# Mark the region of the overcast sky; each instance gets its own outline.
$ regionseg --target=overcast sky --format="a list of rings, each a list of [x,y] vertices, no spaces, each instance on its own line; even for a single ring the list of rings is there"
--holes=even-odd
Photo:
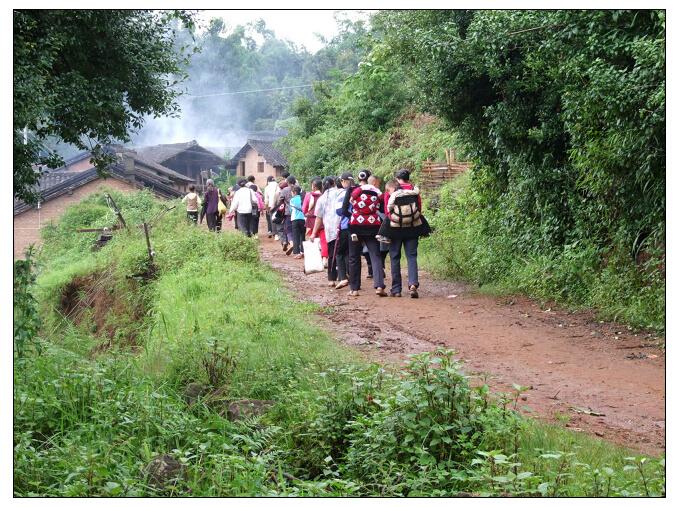
[[[205,10],[200,13],[199,19],[207,23],[211,18],[220,17],[224,19],[230,29],[240,24],[244,25],[252,21],[264,19],[268,28],[274,31],[278,38],[291,40],[299,45],[304,45],[312,54],[324,46],[314,34],[318,33],[329,40],[339,32],[333,15],[338,12],[343,13],[352,20],[359,19],[367,19],[369,11],[304,10]]]

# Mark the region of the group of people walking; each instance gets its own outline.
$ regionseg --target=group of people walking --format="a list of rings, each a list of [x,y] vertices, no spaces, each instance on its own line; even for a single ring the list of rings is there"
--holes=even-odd
[[[404,291],[401,273],[401,255],[405,252],[408,269],[407,291],[410,297],[417,298],[419,285],[417,255],[419,238],[430,234],[429,226],[422,212],[422,203],[419,189],[410,182],[410,171],[400,168],[382,190],[382,181],[366,169],[358,172],[356,181],[352,173],[346,171],[338,177],[312,178],[308,192],[302,188],[295,177],[284,171],[279,182],[271,175],[262,193],[254,183],[254,176],[240,179],[225,197],[210,179],[202,202],[193,189],[184,199],[187,204],[187,216],[194,222],[206,216],[208,228],[217,232],[221,230],[223,218],[234,220],[236,229],[249,236],[257,236],[261,213],[266,215],[268,237],[280,242],[284,253],[298,259],[304,258],[303,242],[318,240],[329,286],[338,290],[349,286],[349,296],[358,296],[361,288],[362,256],[367,262],[368,278],[372,278],[376,296],[401,297]],[[387,255],[390,263],[391,285],[388,293],[385,284]]]
[[[258,232],[260,217],[265,208],[264,199],[262,193],[254,183],[254,175],[247,178],[241,178],[230,190],[228,195],[224,195],[219,187],[215,185],[212,179],[207,180],[203,200],[195,191],[195,185],[189,185],[189,192],[182,200],[187,204],[187,218],[196,224],[202,224],[205,218],[209,230],[217,232],[221,231],[224,219],[234,221],[235,228],[249,236],[257,236]]]

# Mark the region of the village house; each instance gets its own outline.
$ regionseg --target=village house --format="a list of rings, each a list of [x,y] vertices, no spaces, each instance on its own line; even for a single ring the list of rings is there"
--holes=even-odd
[[[135,151],[116,146],[107,148],[116,156],[117,162],[108,167],[108,178],[102,178],[97,172],[90,160],[91,153],[87,152],[67,160],[63,167],[44,173],[41,177],[38,185],[39,203],[34,207],[22,201],[14,200],[14,258],[21,258],[30,243],[40,243],[40,229],[49,222],[58,220],[68,206],[78,202],[88,196],[105,188],[122,192],[132,192],[147,188],[160,198],[175,198],[184,195],[193,180],[185,176],[154,162],[143,159]]]
[[[145,159],[162,165],[176,172],[188,177],[201,188],[207,178],[214,177],[220,173],[225,164],[226,160],[198,144],[196,140],[185,143],[163,144],[152,146],[135,148],[136,152]]]
[[[245,144],[231,160],[226,165],[226,169],[234,172],[236,176],[240,177],[255,176],[255,183],[261,190],[265,187],[268,176],[280,177],[283,171],[289,167],[288,161],[278,149],[273,146],[274,137],[260,139],[254,138],[248,138]]]

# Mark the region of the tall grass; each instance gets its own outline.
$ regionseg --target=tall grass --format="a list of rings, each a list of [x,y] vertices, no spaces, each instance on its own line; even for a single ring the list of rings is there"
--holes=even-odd
[[[562,249],[538,254],[528,239],[524,243],[505,234],[500,211],[486,206],[482,198],[471,186],[471,175],[467,173],[442,187],[437,209],[430,220],[436,232],[422,243],[423,266],[440,276],[465,279],[477,284],[481,290],[497,294],[522,293],[539,299],[556,301],[572,308],[594,308],[605,318],[660,332],[664,331],[665,309],[665,283],[663,274],[654,266],[636,266],[629,253],[605,248],[582,241],[565,245]]]
[[[494,401],[484,389],[471,389],[453,357],[445,351],[417,357],[404,372],[366,364],[313,323],[315,307],[293,300],[278,275],[258,261],[256,242],[236,233],[212,234],[189,225],[177,209],[152,229],[155,275],[149,278],[145,241],[138,230],[120,231],[107,247],[96,253],[72,231],[75,226],[110,225],[111,218],[98,196],[84,203],[82,216],[77,205],[51,233],[60,233],[43,251],[37,284],[43,319],[43,350],[14,362],[14,491],[17,496],[238,496],[452,495],[457,493],[539,495],[656,495],[664,493],[663,462],[654,460],[643,463],[646,482],[619,459],[632,454],[603,445],[594,455],[586,438],[580,448],[536,451],[534,447],[560,445],[566,440],[536,440],[536,429],[507,409],[508,400]],[[60,294],[75,276],[109,272],[106,289],[115,299],[126,298],[125,305],[114,304],[107,318],[121,327],[112,339],[135,332],[137,349],[122,346],[96,347],[102,339],[84,318],[78,326],[60,314]],[[151,458],[159,455],[171,455],[185,467],[183,476],[163,486],[152,483],[144,471]],[[276,403],[264,416],[235,423],[224,417],[228,402],[243,398],[272,400]],[[140,221],[157,212],[160,205],[145,195],[113,196],[121,207]],[[606,490],[591,490],[594,470],[604,470],[612,485]],[[186,387],[200,383],[211,394],[188,403]],[[522,465],[510,465],[518,441],[514,435],[522,435],[518,449]]]

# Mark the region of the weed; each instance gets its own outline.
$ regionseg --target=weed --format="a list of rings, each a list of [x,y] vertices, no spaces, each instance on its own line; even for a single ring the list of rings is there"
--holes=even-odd
[[[136,268],[137,236],[120,234],[99,252],[90,252],[88,244],[54,243],[42,257],[35,295],[43,322],[43,351],[24,348],[23,366],[14,370],[14,492],[16,496],[386,496],[471,494],[533,496],[652,496],[664,494],[664,460],[630,456],[626,451],[520,418],[516,412],[522,387],[496,398],[485,385],[472,388],[450,350],[414,356],[404,372],[391,372],[378,365],[366,364],[306,321],[315,308],[300,306],[287,291],[274,289],[282,284],[280,276],[259,263],[248,239],[234,234],[208,234],[186,224],[180,212],[152,230],[159,278],[138,284],[126,278]],[[58,307],[62,290],[76,279],[98,280],[103,273],[116,304],[105,322],[124,331],[134,330],[138,339],[135,349],[122,344],[92,355],[91,321],[64,319]],[[255,421],[235,424],[201,402],[187,408],[182,391],[189,381],[225,388],[224,399],[247,398],[277,401],[273,408]],[[170,456],[185,467],[185,473],[166,488],[150,483],[143,473],[154,456]],[[68,220],[99,213],[95,196],[81,215],[77,206]]]

